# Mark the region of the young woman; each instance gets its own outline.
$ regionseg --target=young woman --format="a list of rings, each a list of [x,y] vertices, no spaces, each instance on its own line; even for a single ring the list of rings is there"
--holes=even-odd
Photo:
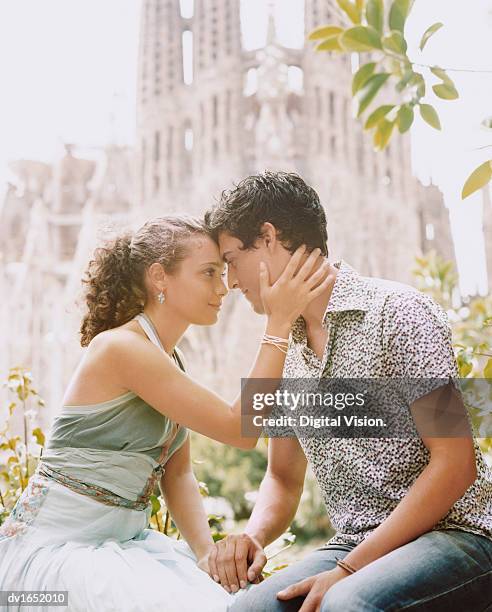
[[[81,344],[88,347],[65,392],[62,409],[55,419],[39,466],[0,532],[0,590],[33,590],[68,591],[68,610],[81,611],[225,611],[233,597],[208,575],[207,557],[213,545],[199,491],[191,469],[188,427],[221,442],[252,449],[257,439],[241,437],[240,397],[231,405],[187,376],[176,344],[190,324],[214,325],[227,290],[218,248],[202,223],[191,218],[166,216],[149,221],[133,235],[126,234],[96,250],[85,277],[87,311],[81,324]],[[283,349],[292,324],[309,302],[325,290],[328,282],[326,266],[318,266],[319,249],[308,255],[301,246],[292,257],[279,279],[271,286],[267,269],[260,270],[261,295],[267,318],[266,330],[249,378],[280,378],[285,356]],[[174,520],[187,543],[169,538],[147,527],[150,516],[149,498],[158,482]]]

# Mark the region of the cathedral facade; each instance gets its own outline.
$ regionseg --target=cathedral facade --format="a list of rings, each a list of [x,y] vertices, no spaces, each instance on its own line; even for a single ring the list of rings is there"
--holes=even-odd
[[[318,192],[327,214],[330,258],[342,258],[362,273],[410,282],[415,255],[435,247],[445,258],[453,258],[448,215],[438,188],[424,187],[412,176],[409,135],[398,135],[383,153],[376,154],[351,111],[352,58],[315,53],[310,43],[296,49],[279,44],[272,6],[268,16],[266,42],[260,49],[248,50],[243,43],[240,0],[208,0],[184,3],[177,0],[144,0],[142,11],[138,86],[138,196],[149,215],[182,210],[201,215],[223,191],[247,175],[268,169],[299,172]],[[246,376],[263,323],[242,299],[230,296],[218,325],[211,329],[195,329],[184,339],[185,349],[196,366],[195,374],[231,397],[241,375]],[[304,5],[305,36],[316,27],[337,18],[324,0],[305,0]]]
[[[194,3],[194,11],[184,12],[180,0],[145,0],[142,11],[138,93],[139,198],[149,211],[184,210],[201,214],[223,190],[247,175],[267,169],[298,171],[318,192],[327,212],[330,254],[334,257],[344,257],[363,273],[409,281],[415,251],[428,249],[429,224],[439,223],[432,234],[443,239],[439,249],[452,258],[448,219],[440,193],[435,189],[426,189],[412,176],[409,136],[397,136],[383,153],[375,154],[360,124],[352,117],[350,88],[352,73],[350,57],[315,53],[309,42],[301,49],[285,47],[278,43],[273,11],[269,14],[266,44],[258,50],[245,50],[242,44],[240,0],[208,0]],[[304,4],[305,35],[317,26],[337,20],[324,0],[306,0]]]
[[[445,258],[454,258],[446,209],[438,188],[422,186],[411,174],[409,137],[398,135],[385,152],[376,154],[351,113],[350,83],[354,58],[316,54],[308,43],[302,49],[280,45],[273,13],[268,19],[265,45],[251,51],[243,45],[240,0],[203,0],[185,3],[175,0],[143,0],[142,5],[138,82],[137,150],[109,146],[99,161],[86,159],[70,147],[54,166],[35,161],[18,161],[12,166],[17,179],[8,192],[0,210],[1,230],[0,286],[2,297],[0,322],[3,347],[0,357],[0,370],[5,375],[9,366],[24,365],[30,369],[47,404],[46,423],[59,408],[65,386],[83,352],[78,343],[80,309],[76,304],[82,272],[104,226],[139,226],[147,217],[177,211],[201,215],[223,191],[247,175],[267,169],[297,171],[318,191],[327,213],[330,259],[342,258],[362,273],[410,282],[414,256],[435,247]],[[230,398],[238,391],[241,377],[247,375],[264,324],[242,297],[228,296],[216,327],[191,329],[182,340],[191,375]],[[324,0],[305,0],[305,32],[333,20]]]

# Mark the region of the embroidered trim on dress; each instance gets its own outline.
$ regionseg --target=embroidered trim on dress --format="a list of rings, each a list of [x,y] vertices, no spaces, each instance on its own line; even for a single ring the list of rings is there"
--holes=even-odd
[[[24,533],[29,525],[31,524],[38,513],[45,498],[49,490],[49,488],[42,477],[35,473],[30,479],[28,485],[19,498],[7,519],[0,528],[0,539],[3,537],[12,537]]]
[[[179,425],[174,424],[174,431],[163,446],[159,457],[158,464],[152,471],[141,493],[136,500],[131,500],[118,495],[115,493],[98,485],[86,483],[72,476],[68,476],[60,472],[49,467],[41,460],[37,469],[37,473],[46,478],[51,479],[68,488],[78,493],[91,497],[101,503],[111,506],[123,507],[129,509],[140,511],[146,510],[149,505],[151,495],[153,494],[156,482],[162,476],[167,458],[169,449],[171,444],[175,438],[179,429]]]

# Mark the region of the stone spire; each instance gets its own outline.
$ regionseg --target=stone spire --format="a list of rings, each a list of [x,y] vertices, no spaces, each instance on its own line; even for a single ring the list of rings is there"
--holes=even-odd
[[[266,46],[274,45],[277,41],[277,36],[276,29],[274,12],[275,8],[275,4],[273,0],[269,0],[267,9],[268,11],[268,22],[267,31]]]

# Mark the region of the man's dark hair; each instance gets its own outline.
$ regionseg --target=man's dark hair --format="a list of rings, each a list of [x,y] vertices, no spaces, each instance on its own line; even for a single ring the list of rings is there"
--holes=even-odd
[[[254,248],[254,244],[262,235],[261,227],[265,222],[269,222],[277,229],[279,241],[292,253],[302,244],[306,244],[309,252],[319,246],[323,255],[328,256],[326,218],[324,210],[320,203],[318,194],[298,175],[294,173],[266,171],[260,174],[252,175],[242,180],[231,190],[224,190],[218,203],[205,214],[205,222],[216,242],[220,232],[226,232],[242,241],[244,250]]]

